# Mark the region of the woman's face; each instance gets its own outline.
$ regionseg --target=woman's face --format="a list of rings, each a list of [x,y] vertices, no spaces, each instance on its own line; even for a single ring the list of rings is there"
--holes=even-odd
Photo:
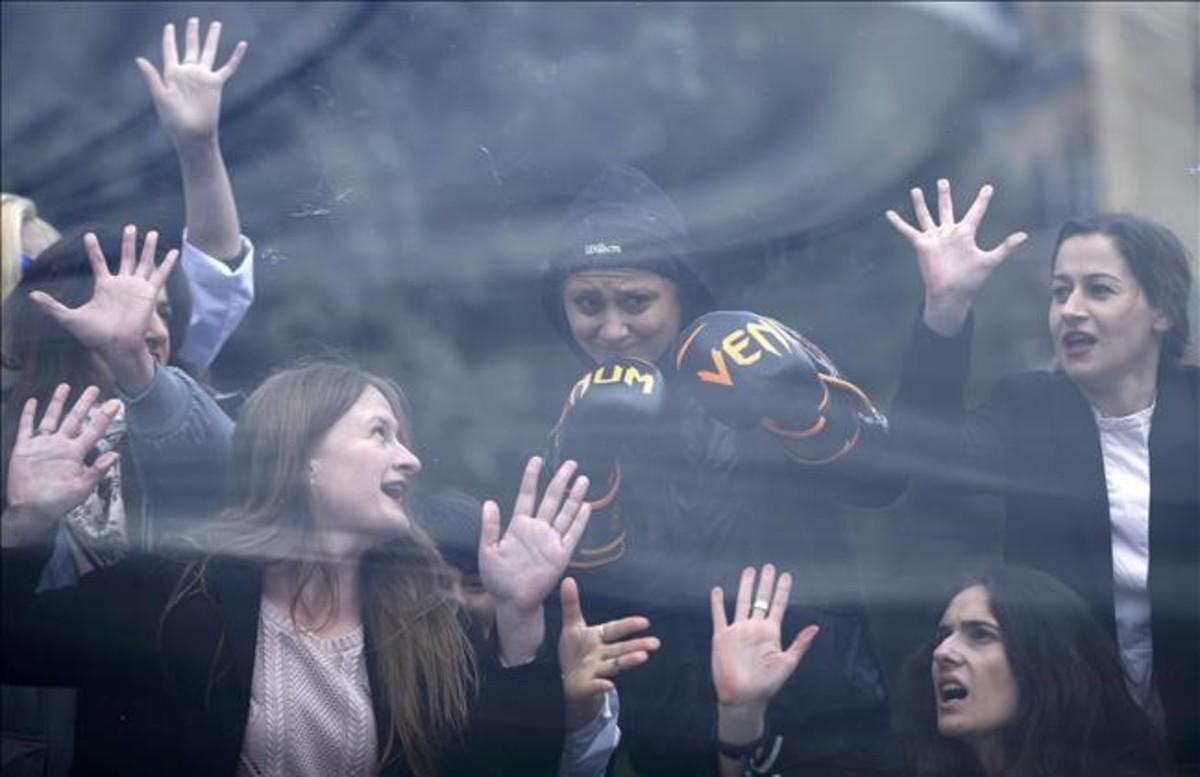
[[[1065,373],[1078,383],[1103,390],[1130,374],[1156,370],[1162,336],[1171,328],[1170,318],[1152,306],[1114,241],[1107,235],[1094,233],[1066,238],[1055,256],[1049,313],[1049,323],[1056,355]]]
[[[1018,705],[1019,690],[1007,656],[1001,631],[991,610],[987,590],[976,584],[961,591],[951,601],[942,617],[938,632],[939,641],[933,653],[931,665],[933,688],[937,704],[937,722],[939,734],[965,742],[979,754],[981,750],[995,746],[1002,731],[1013,722]]]
[[[677,288],[674,282],[653,272],[634,269],[614,269],[578,272],[569,277],[563,288],[563,304],[572,334],[580,347],[594,362],[601,363],[617,358],[637,357],[654,363],[662,356],[680,333],[682,312]]]
[[[169,361],[172,352],[169,325],[172,315],[172,310],[165,286],[157,294],[155,307],[146,331],[145,340],[152,357],[161,365],[166,365]]]
[[[325,528],[359,537],[387,539],[404,534],[411,526],[408,499],[411,480],[421,468],[421,463],[408,447],[402,428],[385,396],[374,387],[367,387],[351,409],[331,427],[319,444],[310,461],[311,503],[318,520]]]
[[[486,590],[478,573],[465,574],[462,570],[450,565],[453,593],[467,608],[472,614],[484,633],[488,634],[495,622],[496,614],[496,602],[494,597]]]

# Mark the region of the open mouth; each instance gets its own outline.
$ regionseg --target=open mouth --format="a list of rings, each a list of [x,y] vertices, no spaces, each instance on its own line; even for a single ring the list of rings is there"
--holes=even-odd
[[[1086,353],[1097,341],[1096,336],[1081,332],[1070,332],[1062,336],[1061,340],[1065,353],[1069,356],[1077,356]]]
[[[381,485],[381,490],[392,499],[398,502],[404,502],[408,489],[407,483],[402,481],[395,481]]]
[[[968,696],[968,691],[966,687],[957,681],[944,681],[939,684],[937,689],[939,700],[944,703],[956,701],[964,699]]]

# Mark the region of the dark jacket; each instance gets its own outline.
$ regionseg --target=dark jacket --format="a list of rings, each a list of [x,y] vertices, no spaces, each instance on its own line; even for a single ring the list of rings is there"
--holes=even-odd
[[[1084,598],[1099,623],[1116,638],[1110,515],[1099,434],[1090,405],[1071,380],[1061,372],[1030,372],[1008,377],[998,382],[989,401],[969,412],[964,409],[963,396],[969,365],[971,328],[954,338],[943,338],[919,323],[904,362],[901,385],[892,410],[893,438],[916,477],[951,486],[1001,493],[1006,502],[1005,560],[1041,569],[1066,583]],[[1181,764],[1200,764],[1200,369],[1163,364],[1159,371],[1157,400],[1149,440],[1151,482],[1149,595],[1151,600],[1154,680],[1164,707],[1170,747]]]
[[[655,423],[641,429],[619,457],[623,480],[616,504],[626,536],[626,553],[612,564],[575,571],[592,621],[637,614],[647,615],[663,644],[646,667],[620,675],[623,741],[627,744],[634,767],[646,774],[704,774],[715,769],[716,698],[711,678],[711,618],[708,595],[713,585],[721,585],[732,603],[741,569],[769,562],[796,577],[784,622],[784,645],[808,623],[818,623],[822,630],[804,661],[773,702],[770,713],[775,729],[785,737],[783,752],[772,772],[804,775],[803,763],[815,769],[814,774],[837,775],[852,764],[872,761],[887,729],[887,698],[884,679],[869,636],[852,549],[839,519],[835,497],[840,491],[835,472],[797,466],[766,432],[739,433],[715,420],[693,399],[673,393],[669,385],[664,411]]]
[[[148,550],[158,543],[165,533],[206,515],[218,508],[226,477],[225,465],[232,422],[217,403],[220,398],[176,367],[157,369],[151,386],[138,398],[125,396],[127,434],[120,444],[123,491],[129,522],[129,537],[134,548]],[[0,691],[3,706],[0,768],[5,774],[59,777],[70,772],[74,732],[75,702],[71,689],[5,686]],[[48,558],[42,582],[51,587],[72,583],[78,576],[74,557],[65,541],[65,527],[59,527],[56,552]]]
[[[44,685],[75,685],[78,689],[78,719],[74,773],[84,775],[235,775],[248,717],[262,589],[261,568],[243,561],[213,560],[207,567],[202,583],[168,609],[184,569],[181,562],[140,556],[88,575],[75,586],[34,595],[34,587],[46,554],[38,549],[3,550],[3,671],[5,681]],[[555,661],[541,658],[526,666],[503,670],[491,646],[477,640],[481,679],[465,744],[447,752],[439,765],[439,775],[552,774],[558,765],[564,711],[559,670]],[[373,698],[379,744],[386,742],[389,717],[380,693]],[[370,629],[364,635],[370,685],[380,687]],[[381,772],[389,776],[410,774],[402,759],[392,758]]]
[[[763,431],[739,432],[717,421],[695,400],[673,389],[668,380],[661,414],[656,419],[602,432],[619,438],[621,483],[614,504],[593,513],[588,531],[614,541],[588,544],[614,550],[592,567],[574,569],[590,622],[640,614],[648,616],[662,645],[645,667],[619,675],[622,739],[634,768],[645,775],[702,775],[716,771],[716,699],[711,677],[711,622],[708,591],[718,583],[732,602],[741,568],[772,562],[797,577],[784,627],[786,641],[809,622],[821,624],[821,634],[795,674],[773,702],[769,714],[786,741],[773,773],[838,775],[844,762],[871,760],[872,750],[885,738],[887,706],[883,677],[870,641],[851,549],[832,498],[866,490],[858,487],[872,480],[867,456],[877,440],[869,439],[840,467],[803,467],[788,459],[779,443]],[[686,222],[665,193],[642,172],[625,165],[603,169],[578,196],[564,217],[558,246],[542,276],[542,299],[549,320],[578,354],[563,308],[562,286],[572,272],[632,267],[655,273],[675,283],[685,325],[714,307],[714,298],[693,260]],[[585,473],[602,483],[607,472]]]

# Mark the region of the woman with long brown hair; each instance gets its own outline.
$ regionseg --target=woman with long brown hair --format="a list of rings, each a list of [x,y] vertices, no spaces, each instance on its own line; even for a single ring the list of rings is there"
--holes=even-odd
[[[64,402],[49,408],[35,428],[36,400],[26,403],[8,473],[9,505],[3,517],[3,669],[5,681],[74,685],[80,690],[76,772],[92,774],[443,774],[554,770],[561,741],[562,693],[557,666],[542,658],[543,600],[556,584],[587,521],[586,478],[574,478],[574,462],[563,464],[538,499],[539,458],[530,459],[506,530],[494,501],[484,505],[480,546],[481,577],[498,603],[494,643],[479,637],[448,587],[446,568],[431,541],[410,517],[408,495],[421,463],[412,452],[406,403],[395,384],[349,365],[323,362],[280,372],[251,396],[231,437],[231,506],[215,519],[181,534],[171,558],[138,556],[94,573],[70,588],[34,593],[54,524],[90,489],[114,457],[90,460],[90,448],[113,416],[109,406],[91,414],[98,392],[88,389],[63,419]],[[108,343],[131,363],[155,297],[171,266],[154,267],[153,248],[134,263],[132,242],[123,245],[121,281],[131,290],[121,316],[101,315],[95,307],[66,308],[42,299],[48,311],[81,340]],[[161,459],[189,459],[199,480],[222,467],[211,461],[215,431],[180,435],[156,452]],[[166,373],[151,360],[140,359],[153,387]],[[97,243],[88,241],[98,274],[105,265]],[[170,491],[180,484],[151,481],[146,489]],[[131,416],[130,437],[141,430]]]

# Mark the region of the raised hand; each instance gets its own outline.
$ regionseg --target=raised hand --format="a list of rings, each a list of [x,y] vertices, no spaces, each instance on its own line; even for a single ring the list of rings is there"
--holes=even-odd
[[[92,493],[103,474],[117,462],[118,454],[112,450],[102,454],[91,464],[84,463],[87,455],[101,438],[120,408],[119,400],[111,400],[100,406],[89,421],[84,422],[101,394],[95,385],[84,390],[64,419],[63,412],[70,388],[66,383],[56,388],[36,429],[34,423],[38,402],[34,397],[27,400],[20,416],[15,443],[10,457],[6,481],[8,507],[41,529],[47,528],[82,502]]]
[[[940,179],[937,184],[938,194],[939,223],[934,222],[920,188],[912,188],[911,194],[918,230],[892,210],[886,211],[886,216],[895,229],[907,239],[916,251],[925,288],[925,321],[933,329],[944,335],[953,335],[960,331],[975,296],[992,272],[1013,250],[1028,238],[1025,232],[1014,232],[999,245],[989,250],[981,249],[976,241],[976,234],[988,207],[993,191],[991,185],[984,185],[962,220],[955,223],[950,185],[946,179]]]
[[[211,22],[202,49],[199,38],[199,20],[193,16],[186,22],[184,55],[181,61],[178,54],[174,24],[164,25],[162,41],[163,68],[161,73],[145,58],[137,58],[136,63],[146,81],[160,121],[177,147],[191,143],[207,141],[215,138],[219,121],[221,95],[225,83],[237,70],[247,49],[246,41],[239,42],[224,65],[214,69],[221,32],[221,22]]]
[[[781,648],[781,625],[792,583],[791,574],[785,573],[776,580],[776,570],[770,563],[762,568],[757,594],[752,603],[751,595],[756,575],[754,568],[744,569],[739,584],[733,622],[727,621],[723,589],[713,588],[710,598],[713,624],[712,657],[712,675],[720,705],[765,711],[766,705],[793,672],[817,635],[818,627],[812,624],[801,631],[786,650]]]
[[[568,728],[574,729],[584,725],[596,715],[603,694],[615,687],[611,679],[621,672],[644,664],[661,643],[654,637],[626,638],[649,627],[651,622],[646,617],[632,616],[596,625],[588,625],[582,613],[578,588],[574,579],[569,577],[563,580],[560,587],[563,621],[558,648],[564,691],[568,705]]]
[[[586,526],[591,508],[583,501],[588,487],[588,479],[582,475],[570,483],[577,466],[574,461],[566,461],[551,479],[539,504],[537,498],[537,481],[543,465],[541,457],[532,457],[526,466],[509,525],[501,537],[500,511],[496,503],[489,500],[483,505],[479,560],[480,574],[485,587],[497,600],[499,605],[510,604],[523,611],[537,609],[559,581]]]
[[[127,225],[122,233],[120,267],[115,275],[109,271],[103,252],[94,233],[85,234],[84,243],[95,279],[94,291],[90,300],[78,308],[70,309],[44,292],[32,291],[29,296],[45,313],[56,320],[85,346],[99,354],[109,367],[120,386],[127,391],[135,392],[148,385],[153,376],[153,360],[146,343],[146,333],[162,290],[178,256],[178,250],[170,250],[159,265],[155,263],[158,234],[152,230],[146,234],[140,259],[135,258],[137,231],[133,225]]]

